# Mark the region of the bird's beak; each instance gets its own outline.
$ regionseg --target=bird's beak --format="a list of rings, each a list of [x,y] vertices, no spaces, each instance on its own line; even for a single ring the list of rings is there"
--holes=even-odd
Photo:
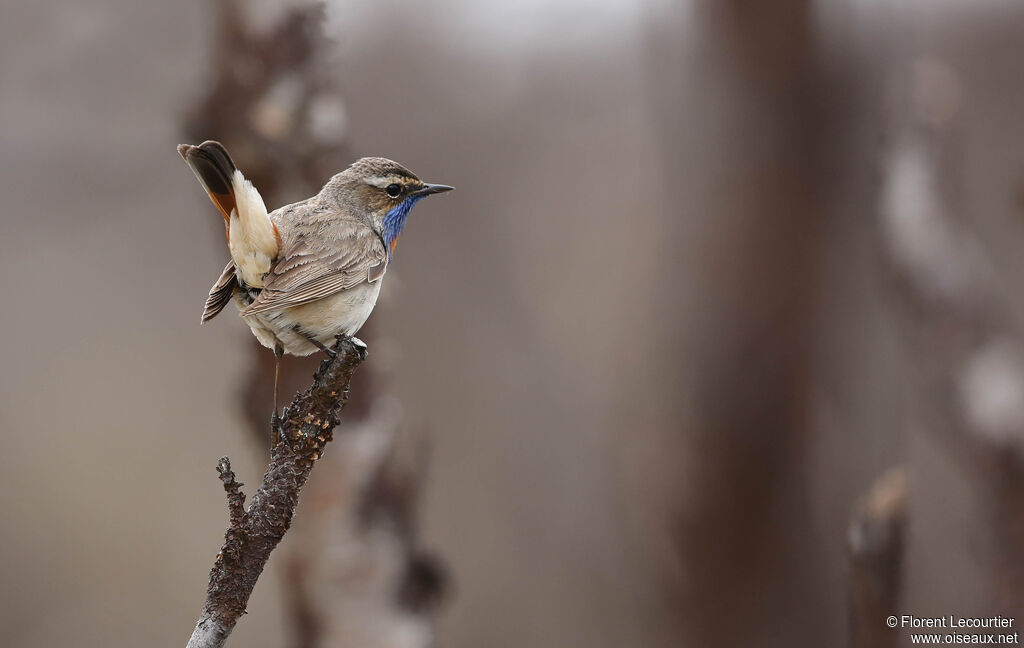
[[[454,189],[454,187],[441,184],[434,184],[426,183],[423,187],[410,193],[411,196],[425,196],[450,191]]]

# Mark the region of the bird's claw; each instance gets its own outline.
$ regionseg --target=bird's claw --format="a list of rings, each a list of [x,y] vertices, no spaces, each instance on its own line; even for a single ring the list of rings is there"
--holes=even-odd
[[[364,360],[368,354],[368,346],[361,340],[354,336],[340,335],[336,337],[340,341],[347,338],[352,344],[359,356],[360,360]]]

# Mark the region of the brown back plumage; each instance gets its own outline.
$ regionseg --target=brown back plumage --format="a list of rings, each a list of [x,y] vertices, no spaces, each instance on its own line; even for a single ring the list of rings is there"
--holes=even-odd
[[[265,280],[265,287],[251,304],[242,311],[243,315],[251,315],[309,303],[365,282],[378,280],[383,276],[387,262],[387,254],[379,235],[367,224],[351,219],[335,217],[323,220],[309,216],[316,206],[306,205],[297,209],[297,213],[291,215],[288,242]],[[304,232],[307,228],[294,223],[306,220],[310,234]]]

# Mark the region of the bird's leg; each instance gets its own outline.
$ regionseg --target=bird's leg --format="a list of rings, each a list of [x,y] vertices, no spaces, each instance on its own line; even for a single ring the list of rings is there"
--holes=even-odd
[[[327,355],[332,358],[336,357],[336,353],[305,332],[296,324],[292,329],[295,333],[301,336]]]
[[[279,439],[279,433],[280,419],[278,413],[278,391],[280,362],[284,351],[281,343],[277,342],[274,349],[275,359],[275,374],[273,396],[273,411],[271,419],[271,447],[277,446]]]

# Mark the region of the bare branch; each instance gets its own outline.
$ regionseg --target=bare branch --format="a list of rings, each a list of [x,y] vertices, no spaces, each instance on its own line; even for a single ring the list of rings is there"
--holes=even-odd
[[[230,520],[231,526],[237,526],[243,519],[245,512],[244,506],[245,496],[241,491],[242,483],[236,481],[235,475],[232,470],[229,458],[225,455],[218,463],[217,469],[227,495]]]
[[[206,601],[187,648],[218,648],[223,645],[238,619],[244,613],[250,595],[272,552],[289,528],[301,490],[315,463],[322,455],[326,444],[332,440],[334,427],[338,424],[340,412],[345,406],[351,376],[365,357],[365,348],[354,343],[351,338],[340,337],[334,347],[336,355],[322,362],[309,389],[299,394],[281,413],[280,442],[272,449],[270,464],[248,510],[243,512],[244,498],[226,457],[219,460],[218,469],[229,500],[230,522],[223,545],[211,571]]]
[[[908,492],[906,471],[901,467],[892,469],[880,478],[854,512],[849,529],[848,542],[848,555],[850,575],[850,616],[851,648],[882,648],[898,646],[900,635],[885,625],[885,618],[899,609],[902,586],[902,573]]]

